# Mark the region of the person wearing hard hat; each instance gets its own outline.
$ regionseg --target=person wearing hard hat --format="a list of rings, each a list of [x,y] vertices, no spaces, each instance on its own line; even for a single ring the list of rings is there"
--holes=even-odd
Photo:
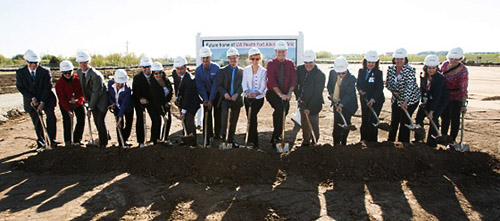
[[[76,62],[78,62],[80,67],[77,71],[82,87],[84,94],[85,102],[88,103],[87,116],[90,117],[93,113],[94,117],[94,122],[96,125],[98,131],[99,141],[99,146],[104,149],[108,143],[108,139],[109,135],[106,126],[105,121],[105,117],[107,112],[108,104],[107,91],[107,87],[103,76],[100,71],[91,66],[91,57],[87,52],[83,51],[79,51],[77,54]]]
[[[204,112],[204,118],[207,118],[206,123],[208,125],[203,124],[203,131],[207,130],[206,139],[207,145],[210,145],[210,141],[213,136],[215,131],[215,138],[220,140],[221,124],[221,111],[220,107],[216,106],[213,109],[214,119],[214,123],[212,120],[212,112],[213,102],[219,100],[221,95],[217,92],[217,74],[220,68],[216,63],[211,62],[212,57],[212,53],[209,47],[204,47],[200,48],[199,54],[203,63],[195,69],[196,83],[198,92],[203,100]],[[202,121],[205,122],[205,119]]]
[[[238,66],[239,58],[239,53],[237,49],[232,47],[227,50],[226,54],[230,64],[219,70],[217,80],[217,89],[220,96],[217,106],[220,106],[221,110],[221,136],[223,140],[227,138],[226,142],[233,143],[233,147],[238,147],[238,144],[234,142],[234,136],[238,119],[240,112],[240,110],[243,105],[242,93],[243,91],[242,87],[243,69]],[[227,119],[229,116],[229,125],[227,125]],[[230,117],[228,114],[230,108]],[[226,131],[229,126],[229,132]]]
[[[156,101],[158,100],[153,96],[161,96],[161,94],[153,94],[151,89],[151,85],[156,81],[152,74],[151,68],[153,63],[150,57],[143,56],[140,60],[141,71],[133,77],[132,89],[133,91],[132,96],[135,102],[136,116],[136,128],[137,142],[139,143],[139,147],[143,147],[147,144],[144,132],[145,123],[143,114],[146,109],[147,111],[152,123],[151,129],[150,138],[149,142],[156,143],[160,135],[161,125],[161,117],[159,109],[159,105]]]
[[[442,125],[441,132],[443,136],[449,134],[454,141],[457,137],[460,126],[460,115],[465,114],[467,110],[468,88],[468,69],[462,62],[464,55],[463,50],[459,47],[450,50],[447,55],[447,61],[442,63],[441,70],[446,80],[446,86],[449,92],[449,103],[441,115]],[[451,124],[451,131],[450,128],[450,122]]]
[[[301,114],[301,122],[303,137],[302,146],[310,146],[313,132],[317,141],[313,140],[313,144],[318,141],[320,136],[319,129],[319,113],[321,110],[324,102],[323,97],[323,93],[325,85],[325,74],[319,69],[315,63],[316,55],[314,51],[310,50],[306,50],[304,53],[304,64],[297,66],[297,86],[294,91]],[[312,128],[310,128],[307,119],[308,116]]]
[[[64,141],[66,146],[73,144],[80,145],[84,130],[85,122],[85,113],[83,105],[84,97],[79,78],[73,71],[74,67],[71,61],[65,60],[60,63],[60,71],[62,72],[62,76],[56,81],[55,88],[59,103],[60,110],[63,118],[63,127]],[[76,117],[76,125],[72,125],[71,121],[75,115]],[[74,126],[74,130],[70,127]],[[70,140],[72,136],[74,140]],[[73,131],[73,136],[70,135]]]
[[[243,69],[242,87],[246,112],[250,122],[248,135],[248,142],[252,142],[254,147],[259,147],[258,132],[258,120],[257,116],[264,103],[264,99],[266,88],[266,69],[261,66],[262,54],[258,48],[252,47],[248,53],[248,58],[251,64]],[[248,115],[250,106],[251,107],[250,116]]]
[[[380,113],[385,99],[383,91],[384,87],[383,77],[382,72],[379,67],[379,58],[376,51],[368,51],[365,55],[362,62],[363,66],[358,72],[356,87],[360,96],[361,109],[362,115],[362,122],[360,130],[361,137],[361,141],[372,142],[377,142],[378,138],[378,128],[373,125],[373,124],[378,122],[371,112],[369,106],[373,108],[378,116]]]
[[[267,87],[266,98],[274,110],[273,115],[273,133],[271,139],[271,143],[281,142],[281,137],[283,126],[283,114],[287,115],[290,106],[289,102],[297,83],[297,78],[296,67],[293,61],[286,58],[288,51],[288,47],[286,41],[280,40],[275,43],[275,53],[276,57],[268,62],[267,67]]]
[[[438,120],[442,112],[446,107],[448,103],[449,97],[448,89],[446,87],[445,78],[439,71],[439,63],[440,65],[439,57],[435,55],[427,55],[424,60],[423,74],[420,79],[421,105],[420,105],[416,115],[416,123],[420,125],[423,129],[424,125],[424,120],[426,116],[433,120],[439,131],[439,124]],[[437,141],[431,135],[437,136],[438,132],[430,125],[426,144],[431,147],[437,147]],[[418,142],[424,139],[423,137],[419,137],[419,133],[415,133],[415,141]]]
[[[132,99],[131,90],[127,84],[128,76],[124,69],[119,69],[114,72],[113,79],[108,81],[108,98],[110,105],[108,108],[114,115],[117,120],[116,132],[118,137],[119,131],[117,130],[121,130],[122,135],[124,143],[123,146],[131,146],[131,144],[127,141],[130,136],[132,127],[134,112],[134,100]],[[120,138],[118,139],[119,145],[122,146]]]
[[[165,131],[163,131],[165,140],[167,140],[169,133],[171,125],[171,121],[170,102],[172,98],[173,91],[171,83],[163,69],[163,65],[159,62],[154,62],[151,67],[152,73],[156,81],[152,82],[151,88],[152,90],[152,94],[157,95],[152,98],[157,99],[156,103],[159,108],[160,114],[163,116],[168,115],[166,122],[164,122],[165,126]],[[166,145],[172,145],[170,142]]]
[[[30,116],[34,125],[37,137],[37,151],[41,151],[45,148],[49,148],[45,142],[44,137],[44,132],[40,121],[37,112],[41,113],[43,110],[46,115],[46,123],[48,132],[48,136],[51,142],[50,142],[53,148],[57,145],[55,141],[56,135],[56,118],[54,112],[54,108],[56,104],[56,98],[52,90],[52,79],[50,69],[39,65],[40,57],[37,53],[28,49],[24,55],[24,58],[26,65],[16,71],[16,87],[23,96],[24,109]]]
[[[187,134],[183,135],[193,134],[196,141],[196,128],[195,124],[194,117],[200,106],[201,101],[199,96],[197,90],[195,79],[195,75],[190,73],[187,67],[187,60],[183,57],[179,56],[174,59],[174,63],[173,65],[174,69],[172,75],[174,82],[175,98],[176,96],[175,104],[180,108],[181,119],[184,123]],[[182,146],[185,143],[181,143]]]
[[[391,106],[391,130],[389,133],[388,141],[394,142],[399,128],[398,141],[407,143],[410,142],[410,129],[404,125],[410,124],[410,120],[403,111],[406,110],[411,118],[418,105],[421,96],[419,88],[416,81],[416,70],[408,64],[407,52],[403,47],[395,50],[392,61],[393,65],[387,68],[386,87],[392,93]]]
[[[338,144],[346,145],[349,132],[350,131],[339,126],[344,124],[340,112],[344,117],[347,125],[351,125],[351,118],[358,109],[355,86],[356,78],[352,75],[348,69],[348,61],[343,56],[337,57],[334,62],[334,69],[329,72],[329,80],[327,86],[329,97],[335,109],[334,112],[334,120],[333,137],[334,145],[340,145]]]

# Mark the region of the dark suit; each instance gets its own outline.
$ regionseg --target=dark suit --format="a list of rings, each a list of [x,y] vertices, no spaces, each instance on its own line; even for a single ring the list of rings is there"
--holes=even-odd
[[[234,81],[232,78],[232,73],[231,68],[229,65],[219,70],[217,78],[217,90],[220,96],[218,103],[221,108],[221,135],[223,139],[226,139],[226,135],[228,135],[227,141],[232,143],[234,140],[234,136],[239,115],[241,107],[243,106],[242,91],[243,93],[242,85],[243,69],[237,66],[234,75]],[[237,95],[236,101],[229,101],[224,98],[226,93],[230,96]],[[231,114],[229,117],[229,134],[227,134],[227,127],[228,109],[231,108]],[[231,81],[233,84],[233,92],[231,95]]]
[[[187,133],[196,135],[196,128],[194,122],[194,117],[196,113],[200,107],[201,100],[196,89],[196,83],[194,79],[194,76],[187,72],[183,75],[182,82],[175,69],[173,72],[175,95],[176,93],[176,103],[179,107],[182,111],[182,109],[186,110],[184,121],[186,128]]]
[[[158,99],[153,96],[162,96],[157,94],[153,94],[151,85],[156,84],[157,83],[152,74],[151,74],[148,80],[142,71],[133,77],[132,89],[133,91],[132,96],[135,102],[136,116],[136,131],[137,139],[138,143],[144,143],[145,139],[144,128],[143,112],[146,107],[152,123],[151,127],[150,140],[155,144],[159,138],[161,126],[160,107],[158,102],[157,104]],[[149,102],[143,106],[140,102],[141,97],[145,99]]]
[[[361,135],[361,139],[370,142],[377,142],[378,134],[378,129],[372,124],[377,122],[372,113],[367,105],[365,100],[369,101],[372,99],[376,101],[372,106],[378,116],[380,114],[385,98],[383,93],[384,85],[382,73],[379,69],[373,69],[368,75],[366,69],[359,69],[356,86],[358,91],[362,91],[366,93],[363,97],[360,93],[360,99],[362,115],[362,124],[360,130]]]
[[[105,117],[107,112],[108,102],[107,87],[102,74],[92,66],[85,75],[81,69],[76,70],[78,75],[81,83],[84,94],[85,99],[89,106],[89,108],[94,116],[94,122],[97,128],[99,136],[99,140],[100,146],[106,146],[108,142],[108,133],[105,122]]]
[[[173,92],[172,85],[168,78],[165,78],[166,74],[162,71],[162,73],[164,73],[163,81],[165,85],[165,87],[168,91],[168,94],[165,95],[165,91],[158,81],[152,81],[151,88],[152,94],[154,94],[153,99],[156,99],[155,103],[157,103],[159,108],[159,112],[161,116],[167,116],[166,121],[162,123],[166,124],[165,131],[161,132],[166,135],[165,136],[165,140],[166,139],[168,138],[171,126],[171,118],[172,118],[169,105],[168,107],[165,105],[171,101]]]
[[[56,136],[56,118],[54,112],[54,108],[56,105],[56,98],[52,90],[52,77],[49,69],[41,66],[38,66],[36,70],[35,80],[32,79],[31,74],[27,66],[24,66],[16,71],[16,87],[23,96],[23,102],[25,111],[29,113],[35,128],[37,136],[37,141],[38,147],[43,147],[46,145],[43,136],[44,132],[35,109],[32,108],[31,103],[32,99],[36,98],[39,102],[43,102],[45,106],[43,110],[46,115],[46,124],[49,138],[54,144]]]
[[[351,123],[351,118],[357,110],[358,106],[357,102],[355,85],[356,79],[349,71],[343,78],[339,86],[339,98],[338,105],[342,104],[342,113],[348,125],[352,124]],[[347,137],[349,133],[349,130],[345,130],[341,128],[338,124],[343,124],[340,114],[335,111],[334,118],[334,128],[333,132],[334,144],[340,144],[346,145]],[[335,85],[337,82],[338,74],[333,70],[331,70],[327,87],[330,95],[334,94],[335,90]]]
[[[424,108],[420,107],[417,112],[416,119],[416,123],[423,127],[424,127],[424,120],[426,116],[424,109],[428,112],[434,111],[433,116],[433,120],[438,128],[439,130],[439,123],[438,119],[448,104],[449,100],[449,93],[445,83],[445,78],[441,73],[437,73],[432,76],[431,84],[428,91],[427,89],[428,83],[426,78],[421,78],[420,85],[420,89],[422,97],[422,104],[426,103]],[[432,147],[436,147],[437,143],[435,139],[430,135],[437,135],[437,133],[432,126],[430,126],[427,138],[427,145]],[[419,137],[415,137],[416,140],[422,140],[423,138]]]
[[[316,139],[319,139],[319,113],[321,110],[324,102],[323,97],[323,93],[325,86],[325,74],[315,65],[313,69],[308,73],[304,65],[298,65],[297,68],[297,86],[294,91],[296,97],[299,101],[300,99],[299,106],[301,114],[301,122],[303,134],[303,145],[309,145],[311,138],[311,132],[314,132]],[[306,117],[303,111],[305,110],[309,110],[309,118],[312,128],[309,128]]]

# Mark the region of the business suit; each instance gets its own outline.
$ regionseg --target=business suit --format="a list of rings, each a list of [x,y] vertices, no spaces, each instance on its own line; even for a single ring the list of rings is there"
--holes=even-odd
[[[138,143],[144,143],[145,139],[143,114],[144,108],[146,108],[150,117],[152,123],[151,127],[150,140],[154,143],[156,143],[159,137],[160,133],[161,125],[160,108],[156,98],[152,96],[159,96],[158,94],[153,95],[151,88],[153,82],[157,83],[152,74],[147,79],[145,75],[142,71],[133,77],[132,90],[133,91],[132,96],[135,102],[136,116],[136,131],[137,139]],[[140,102],[141,97],[145,99],[149,102],[143,106]]]
[[[194,117],[196,113],[200,107],[201,100],[196,89],[195,76],[186,71],[181,79],[176,72],[176,70],[173,71],[174,84],[174,88],[176,96],[176,103],[180,109],[185,111],[184,123],[185,123],[187,133],[192,134],[196,137],[196,128],[194,122]]]
[[[384,85],[382,71],[378,69],[372,69],[368,74],[366,69],[359,69],[358,74],[357,80],[356,87],[358,91],[362,91],[366,93],[364,96],[360,94],[360,98],[362,117],[362,124],[360,130],[361,137],[361,141],[373,142],[377,142],[378,138],[378,128],[372,125],[377,122],[371,111],[367,105],[365,100],[370,101],[372,98],[375,102],[372,106],[378,116],[380,114],[385,98],[383,93]]]
[[[110,104],[115,104],[114,113],[115,119],[122,118],[120,125],[120,129],[122,132],[124,142],[126,142],[130,136],[132,127],[134,110],[134,102],[131,95],[131,90],[129,86],[125,84],[123,87],[123,91],[118,91],[118,99],[116,99],[116,86],[114,81],[110,80],[108,83],[108,99]],[[119,144],[121,145],[121,140],[118,139]],[[118,127],[116,131],[118,135]]]
[[[46,115],[46,124],[48,132],[48,136],[52,144],[55,144],[56,132],[56,118],[54,112],[54,108],[56,105],[56,98],[52,90],[52,77],[49,69],[41,66],[38,66],[35,70],[35,79],[33,80],[28,66],[24,66],[16,71],[16,87],[23,96],[24,109],[31,117],[37,136],[37,144],[39,148],[45,147],[46,145],[43,136],[44,132],[35,109],[31,105],[32,98],[36,98],[40,102],[44,102],[44,111]]]
[[[82,87],[84,94],[85,101],[87,102],[90,110],[94,116],[94,122],[97,128],[99,137],[99,145],[104,148],[107,144],[109,135],[106,127],[105,120],[108,105],[107,88],[103,75],[97,70],[93,67],[89,67],[86,74],[82,69],[78,69],[77,71]]]
[[[168,78],[166,76],[166,72],[165,74],[162,70],[163,79],[162,79],[166,87],[162,87],[158,81],[152,81],[151,87],[152,93],[156,96],[153,96],[153,99],[156,99],[156,103],[158,104],[159,111],[161,116],[167,116],[167,118],[166,122],[164,122],[166,125],[166,130],[164,131],[165,137],[165,139],[167,139],[170,131],[171,125],[171,118],[172,118],[170,110],[170,106],[167,107],[167,103],[171,101],[173,92],[172,85]],[[166,90],[168,90],[168,94],[165,94]]]
[[[306,146],[310,144],[312,135],[311,133],[315,134],[316,139],[319,139],[319,113],[321,110],[324,102],[323,97],[323,93],[325,86],[325,82],[326,78],[324,73],[315,65],[313,69],[309,73],[306,69],[304,65],[299,65],[297,68],[297,86],[294,91],[296,97],[299,102],[299,106],[301,113],[301,121],[303,136],[303,141],[302,145]],[[304,113],[304,110],[309,110],[309,118],[312,128],[310,128],[307,122],[307,119]]]
[[[337,105],[342,105],[342,113],[345,118],[347,124],[350,125],[351,123],[351,118],[357,110],[358,106],[357,102],[355,85],[356,79],[349,71],[341,80],[339,86],[339,100]],[[333,134],[334,144],[339,144],[346,145],[347,137],[349,133],[349,130],[342,129],[338,124],[343,124],[340,114],[334,111],[334,125]],[[331,70],[327,87],[330,95],[335,94],[335,86],[339,78],[337,73],[333,70]]]
[[[221,135],[223,139],[226,139],[226,135],[228,135],[227,142],[234,143],[234,136],[238,119],[240,112],[240,110],[243,105],[242,93],[243,91],[242,87],[243,69],[237,66],[234,71],[234,81],[232,78],[232,67],[229,65],[219,70],[217,78],[217,90],[220,96],[218,104],[221,108]],[[237,99],[233,102],[225,99],[225,94],[229,94],[229,96],[237,95]],[[227,134],[227,126],[228,111],[231,107],[231,114],[229,117],[229,134]],[[231,94],[231,84],[232,82],[233,90]]]
[[[448,104],[449,100],[449,93],[445,83],[445,79],[443,75],[438,72],[433,75],[430,82],[429,88],[427,78],[421,78],[420,85],[420,89],[422,97],[422,104],[425,106],[420,106],[417,112],[416,119],[416,123],[420,125],[423,129],[424,125],[424,119],[426,118],[425,109],[427,112],[434,111],[433,116],[433,120],[439,130],[439,123],[438,119]],[[437,143],[435,139],[430,135],[437,135],[437,131],[431,126],[428,133],[427,140],[427,145],[432,147],[436,147]],[[423,137],[417,137],[417,134],[415,132],[415,140],[419,141],[423,139]]]

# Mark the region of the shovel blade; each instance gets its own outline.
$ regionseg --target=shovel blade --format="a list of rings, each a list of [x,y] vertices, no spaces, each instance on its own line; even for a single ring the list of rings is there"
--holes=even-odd
[[[233,147],[232,143],[222,143],[219,145],[219,149],[222,150],[228,150],[233,148]]]
[[[290,150],[289,144],[287,143],[277,143],[276,146],[277,152],[282,153],[289,152]]]
[[[196,146],[196,140],[194,136],[194,134],[190,133],[192,134],[190,134],[186,136],[181,136],[181,140],[187,145],[192,146]]]
[[[384,131],[388,131],[388,133],[391,129],[390,125],[388,123],[382,122],[377,125],[374,124],[374,126]]]
[[[353,131],[357,130],[356,126],[351,124],[352,125],[348,125],[347,128],[348,130]]]

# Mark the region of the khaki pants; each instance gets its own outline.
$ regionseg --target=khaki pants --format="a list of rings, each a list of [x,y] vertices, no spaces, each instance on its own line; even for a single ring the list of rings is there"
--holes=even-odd
[[[312,126],[312,128],[310,128],[305,115],[302,109],[300,110],[301,116],[301,125],[303,133],[303,145],[308,145],[312,143],[314,143],[315,142],[310,140],[312,140],[312,135],[311,131],[313,131],[315,136],[318,141],[319,139],[319,114],[313,115],[309,115],[309,119]]]

